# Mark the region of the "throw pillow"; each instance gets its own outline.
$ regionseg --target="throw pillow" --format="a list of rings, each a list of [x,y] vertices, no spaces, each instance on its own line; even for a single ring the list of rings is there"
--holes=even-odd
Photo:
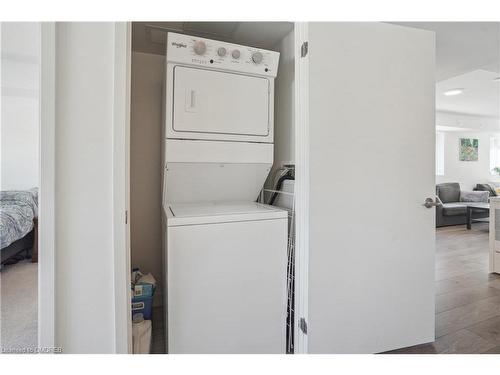
[[[460,194],[460,201],[463,202],[488,202],[489,195],[489,191],[461,191]]]
[[[475,188],[473,189],[476,191],[488,191],[490,194],[490,196],[496,196],[498,195],[495,189],[489,184],[477,184]]]

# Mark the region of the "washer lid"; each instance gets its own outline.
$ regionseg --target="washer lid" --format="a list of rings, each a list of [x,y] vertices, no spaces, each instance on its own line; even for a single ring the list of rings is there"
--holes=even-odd
[[[266,220],[287,218],[287,211],[276,207],[253,202],[214,202],[212,203],[182,203],[169,205],[168,226],[187,225],[244,221]]]

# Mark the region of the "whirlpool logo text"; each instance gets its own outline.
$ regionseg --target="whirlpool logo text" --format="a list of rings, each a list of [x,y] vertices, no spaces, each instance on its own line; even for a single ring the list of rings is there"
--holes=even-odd
[[[171,46],[174,46],[178,48],[187,48],[187,45],[183,43],[175,42],[170,43],[173,45]]]

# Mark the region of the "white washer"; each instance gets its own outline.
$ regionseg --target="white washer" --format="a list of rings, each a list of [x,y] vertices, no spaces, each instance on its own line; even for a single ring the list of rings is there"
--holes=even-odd
[[[274,207],[251,202],[234,202],[230,203],[170,204],[167,213],[167,241],[168,253],[166,261],[168,292],[168,343],[169,353],[284,353],[286,342],[285,328],[286,296],[287,212]]]
[[[173,33],[167,36],[163,190],[164,224],[164,256],[167,292],[167,343],[169,353],[284,353],[286,344],[287,211],[255,203],[273,164],[274,79],[277,73],[279,53],[223,42]]]

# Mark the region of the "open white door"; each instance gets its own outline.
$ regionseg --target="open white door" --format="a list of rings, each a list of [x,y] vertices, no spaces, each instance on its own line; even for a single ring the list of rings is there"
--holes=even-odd
[[[426,31],[380,23],[309,23],[309,50],[309,165],[310,181],[309,218],[310,222],[309,259],[308,352],[313,353],[374,353],[434,341],[434,233],[435,211],[423,206],[424,200],[434,196],[434,61],[435,49],[434,34]]]

